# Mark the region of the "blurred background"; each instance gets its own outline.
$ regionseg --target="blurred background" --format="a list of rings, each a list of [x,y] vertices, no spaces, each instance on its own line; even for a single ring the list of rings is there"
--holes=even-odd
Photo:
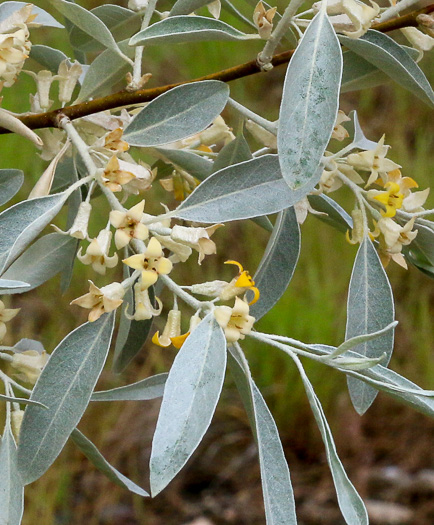
[[[39,481],[27,487],[24,525],[102,524],[197,525],[264,525],[260,479],[257,452],[240,399],[228,373],[223,394],[210,429],[198,450],[170,486],[154,500],[143,500],[110,483],[69,443],[53,466]],[[428,525],[434,523],[434,422],[380,393],[372,408],[360,418],[351,407],[344,377],[316,363],[305,362],[307,372],[325,409],[342,460],[351,479],[368,505],[373,524],[409,524]],[[301,382],[290,360],[270,347],[246,340],[243,344],[255,378],[277,422],[290,468],[301,524],[342,524],[321,438],[311,415]],[[348,282],[357,248],[347,243],[344,236],[310,215],[302,227],[302,250],[300,260],[288,290],[275,309],[257,324],[258,330],[289,336],[307,342],[337,345],[344,339]],[[403,175],[413,177],[423,190],[431,182],[434,141],[432,112],[411,94],[392,84],[361,92],[343,94],[340,106],[346,113],[355,108],[367,137],[376,141],[386,132],[386,143],[392,146],[390,158],[402,165]],[[393,263],[386,268],[395,294],[397,326],[395,351],[390,367],[427,389],[434,387],[433,281],[411,266],[407,272]],[[148,461],[159,405],[159,401],[90,405],[79,426],[115,467],[148,490]],[[87,291],[87,280],[96,278],[92,271],[77,261],[71,288],[61,297],[57,277],[33,292],[4,298],[6,305],[23,309],[12,322],[5,344],[13,344],[23,337],[39,339],[50,353],[67,333],[86,320],[86,312],[68,305],[71,300]],[[149,87],[190,79],[253,59],[261,48],[261,43],[214,43],[151,48],[144,57],[144,71],[153,73]],[[228,224],[215,234],[219,254],[207,258],[198,270],[194,258],[176,271],[177,282],[188,282],[192,271],[199,281],[232,278],[232,272],[221,264],[228,259],[237,259],[253,274],[266,245],[268,235],[251,221]],[[267,72],[230,83],[232,97],[271,120],[277,118],[286,65]],[[176,350],[157,348],[149,341],[126,371],[118,377],[110,371],[110,361],[98,384],[98,390],[123,385],[169,369]],[[0,168],[22,168],[27,180],[17,199],[24,199],[46,166],[30,143],[19,137],[1,136]],[[20,112],[29,110],[27,93],[33,92],[33,80],[23,73],[12,89],[3,89],[3,107]],[[64,33],[57,29],[32,29],[32,42],[53,45],[73,57]],[[353,198],[343,189],[332,196],[350,212]],[[434,81],[432,55],[427,55],[420,65],[430,80]],[[239,7],[251,17],[255,2],[239,0]],[[236,116],[227,109],[224,115],[229,125],[237,126]],[[156,203],[172,197],[157,191]],[[97,198],[93,208],[105,207],[102,198]],[[117,280],[121,276],[109,271],[107,280]],[[44,1],[37,3],[60,18]],[[434,208],[433,194],[425,207]],[[82,2],[87,7],[96,7],[97,2]],[[160,6],[160,10],[170,9],[172,2]],[[29,61],[25,68],[36,68],[36,64]],[[98,286],[110,282],[99,277]],[[242,31],[249,28],[235,22]]]

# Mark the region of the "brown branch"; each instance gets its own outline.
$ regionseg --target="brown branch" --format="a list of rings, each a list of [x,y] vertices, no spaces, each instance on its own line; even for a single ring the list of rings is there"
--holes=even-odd
[[[255,59],[252,61],[197,78],[191,80],[148,89],[139,90],[134,92],[121,91],[114,94],[71,106],[40,114],[29,115],[18,117],[29,129],[38,129],[58,126],[58,117],[63,114],[72,120],[103,111],[150,101],[176,86],[206,80],[216,80],[227,82],[262,72]],[[379,24],[375,24],[372,28],[382,32],[387,32],[410,26],[417,26],[416,17],[420,14],[426,14],[434,11],[434,3],[424,8]],[[289,62],[295,50],[288,50],[273,57],[272,62],[273,66],[278,66]],[[0,134],[10,133],[10,131],[0,127]]]

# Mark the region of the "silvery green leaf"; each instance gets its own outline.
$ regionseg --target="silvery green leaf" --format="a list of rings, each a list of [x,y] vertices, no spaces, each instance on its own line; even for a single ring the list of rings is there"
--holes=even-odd
[[[0,294],[9,294],[20,293],[27,290],[24,289],[29,289],[30,284],[22,281],[15,280],[11,280],[0,278]]]
[[[332,360],[332,366],[336,366],[341,369],[345,369],[355,371],[363,370],[374,366],[384,360],[386,354],[382,354],[384,355],[377,358],[364,358],[366,357],[357,358],[342,356],[338,356]]]
[[[101,20],[109,30],[116,42],[122,41],[129,38],[140,29],[141,21],[141,15],[135,12],[117,5],[109,4],[102,5],[90,10],[90,12]],[[75,48],[83,52],[93,52],[102,50],[104,47],[90,35],[77,27],[73,27],[69,35],[71,45]]]
[[[71,185],[78,180],[78,176],[75,162],[73,157],[64,157],[57,165],[51,190],[52,192],[63,191]]]
[[[20,277],[25,276],[30,287],[14,291],[13,293],[20,293],[29,291],[39,286],[60,272],[65,270],[70,264],[70,258],[75,256],[75,252],[77,240],[67,235],[56,233],[46,235],[38,240],[17,259],[12,264],[2,276],[2,278],[14,280]]]
[[[104,315],[95,322],[82,325],[66,336],[52,353],[32,392],[31,400],[40,402],[47,406],[47,410],[30,405],[26,408],[20,432],[20,441],[18,449],[18,466],[24,484],[30,483],[42,476],[58,456],[70,435],[82,416],[88,404],[94,388],[105,362],[111,341],[115,317],[113,312]]]
[[[180,16],[170,17],[158,22],[139,32],[131,38],[129,44],[132,46],[143,46],[161,44],[172,44],[188,42],[209,41],[235,41],[260,38],[257,34],[245,34],[222,21],[211,18],[199,16],[184,16]]]
[[[151,494],[154,496],[161,492],[181,469],[195,450],[209,426],[221,392],[225,373],[226,361],[226,341],[223,332],[212,314],[208,314],[188,337],[176,356],[168,376],[156,429],[153,440],[150,464],[150,474]]]
[[[359,335],[348,339],[338,347],[331,353],[329,357],[332,358],[339,356],[352,349],[360,344],[370,341],[377,338],[382,335],[386,334],[395,328],[399,321],[394,321],[388,325],[384,328],[377,331],[366,334]]]
[[[158,146],[186,138],[205,129],[219,115],[226,105],[229,95],[229,87],[221,81],[202,81],[182,85],[174,88],[153,100],[135,116],[131,123],[125,128],[124,139],[131,145],[142,147]]]
[[[245,357],[238,345],[229,347],[228,362],[250,421],[251,428],[258,446],[266,521],[267,525],[296,525],[297,521],[295,510],[295,504],[288,466],[284,454],[277,427],[271,414],[259,390],[253,380]]]
[[[123,55],[112,35],[107,27],[99,18],[89,11],[77,4],[64,0],[50,0],[51,4],[66,18],[81,30],[90,35],[108,49],[119,55]]]
[[[347,311],[346,341],[356,336],[375,332],[384,328],[394,321],[394,305],[392,291],[385,271],[377,253],[370,239],[367,236],[361,244],[357,254],[353,269],[349,287]],[[356,351],[363,356],[371,358],[379,357],[385,353],[386,357],[384,363],[386,367],[393,351],[394,331],[392,330],[379,337],[356,346]],[[369,407],[377,396],[377,391],[363,383],[352,378],[348,378],[348,386],[352,402],[357,412],[362,415]]]
[[[56,20],[49,14],[46,11],[35,5],[32,5],[32,14],[37,14],[37,16],[33,22],[44,26],[51,27],[61,28],[65,27]],[[0,21],[4,20],[14,13],[15,11],[19,10],[29,4],[27,2],[11,1],[7,1],[0,4]]]
[[[416,222],[413,229],[418,231],[417,235],[412,242],[410,249],[412,249],[414,246],[419,249],[430,264],[434,266],[434,230],[431,228]]]
[[[21,170],[9,169],[2,169],[0,172],[0,207],[6,203],[18,192],[22,185],[24,181],[24,175]]]
[[[377,143],[366,138],[360,125],[358,118],[357,112],[355,110],[349,113],[349,117],[351,118],[351,122],[348,124],[350,136],[354,137],[353,138],[352,143],[353,148],[356,148],[364,150],[371,150],[376,148],[378,144]]]
[[[198,9],[207,5],[214,0],[176,0],[170,12],[170,16],[187,15],[191,14]]]
[[[348,375],[363,381],[377,389],[383,391],[402,402],[410,406],[414,409],[431,417],[434,417],[434,399],[427,395],[427,391],[423,390],[419,386],[395,372],[379,364],[371,368],[357,372],[342,370]],[[324,345],[310,345],[311,350],[317,354],[322,356],[330,354],[335,348]],[[350,349],[347,355],[357,358],[363,357]]]
[[[33,44],[30,51],[30,57],[37,61],[41,65],[46,69],[50,71],[54,74],[57,74],[60,63],[67,59],[70,65],[73,61],[62,52],[60,50],[43,45],[37,45]],[[82,83],[87,71],[90,66],[84,64],[80,64],[83,71],[78,81],[81,85]]]
[[[189,151],[183,150],[163,148],[155,148],[158,157],[171,162],[174,166],[186,171],[191,175],[201,180],[203,180],[209,176],[213,169],[213,163],[208,159]]]
[[[9,208],[0,214],[0,273],[21,254],[21,253],[39,234],[52,220],[60,210],[68,197],[68,192],[33,199],[21,202]]]
[[[275,305],[285,292],[293,275],[297,264],[300,251],[300,231],[295,212],[293,206],[279,213],[274,226],[273,232],[269,240],[265,251],[254,278],[256,285],[260,292],[259,300],[250,307],[250,314],[254,316],[256,320],[260,319],[264,315]]]
[[[149,497],[148,493],[114,468],[104,457],[95,445],[83,434],[78,429],[74,429],[71,434],[71,437],[73,441],[81,451],[93,464],[100,471],[112,482],[142,497]]]
[[[47,407],[41,403],[25,398],[19,398],[2,394],[0,394],[0,399],[4,401],[14,402],[17,403],[28,405],[32,405],[41,407],[46,409]]]
[[[280,111],[278,132],[277,136],[279,157],[283,177],[291,189],[296,190],[310,185],[312,181],[318,182],[321,173],[317,170],[334,128],[338,110],[339,92],[342,70],[342,52],[334,30],[325,12],[321,10],[314,18],[305,32],[290,62],[286,74]]]
[[[344,233],[353,227],[353,222],[351,216],[333,199],[324,194],[319,195],[308,195],[309,202],[313,209],[322,213],[319,215],[315,215],[316,218],[332,226],[338,230]]]
[[[0,444],[0,523],[2,525],[20,525],[23,513],[24,505],[24,487],[17,469],[17,456],[16,445],[9,424],[7,424]]]
[[[390,37],[384,34],[374,30],[369,30],[366,34],[357,39],[353,39],[343,36],[339,36],[341,43],[354,52],[358,54],[384,72],[397,83],[414,94],[419,98],[430,106],[434,106],[434,93],[427,79],[422,71],[406,51]]]
[[[296,191],[292,191],[282,178],[280,167],[277,155],[265,155],[242,163],[231,166],[213,174],[197,187],[187,199],[173,212],[173,216],[188,220],[206,223],[216,223],[261,216],[278,212],[293,205],[313,189],[317,181],[313,180],[306,186]]]
[[[315,419],[321,434],[326,450],[327,459],[334,483],[336,491],[339,506],[345,520],[348,525],[368,525],[369,521],[365,505],[349,479],[338,456],[332,434],[321,405],[305,372],[298,358],[294,356],[294,360],[298,369]]]
[[[213,165],[213,172],[216,172],[229,166],[249,160],[253,158],[247,142],[243,135],[239,135],[233,140],[224,146],[220,151]]]
[[[140,401],[156,399],[163,396],[165,384],[168,376],[167,372],[155,375],[134,383],[109,390],[103,391],[97,391],[92,394],[91,401]]]

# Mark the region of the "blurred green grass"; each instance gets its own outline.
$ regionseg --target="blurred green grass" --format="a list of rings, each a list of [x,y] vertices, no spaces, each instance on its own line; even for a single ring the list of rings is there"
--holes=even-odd
[[[339,344],[344,337],[346,294],[356,249],[347,243],[342,235],[310,216],[302,228],[302,251],[298,266],[289,288],[275,309],[256,325],[258,330],[285,335],[308,342]],[[356,109],[367,136],[376,141],[386,132],[386,143],[392,144],[391,157],[403,166],[403,173],[417,180],[422,189],[430,184],[434,146],[432,112],[410,94],[396,86],[389,85],[360,93],[348,93],[341,98],[341,109]],[[432,315],[434,296],[432,281],[414,268],[407,270],[391,265],[388,269],[396,299],[398,325],[395,353],[391,363],[392,368],[429,388],[434,378],[434,365],[431,357],[434,338]],[[85,292],[86,280],[95,276],[77,261],[71,288],[59,302],[58,278],[32,293],[14,297],[10,304],[24,309],[18,317],[9,336],[12,343],[23,337],[38,338],[51,351],[66,333],[85,320],[85,313],[69,306],[69,301]],[[284,440],[291,431],[292,424],[307,410],[304,391],[290,360],[273,349],[247,339],[242,345],[246,350],[253,374],[275,416]],[[145,70],[153,73],[152,86],[198,76],[253,59],[259,48],[252,49],[252,44],[210,43],[164,49],[154,48],[145,59]],[[80,523],[80,515],[70,513],[75,504],[73,490],[77,478],[89,464],[68,446],[52,469],[36,484],[28,488],[25,524]],[[217,233],[219,255],[204,261],[199,279],[222,278],[222,262],[229,258],[238,260],[253,273],[266,244],[267,236],[252,223],[236,223]],[[85,431],[100,444],[109,443],[112,461],[123,460],[132,476],[138,468],[126,446],[116,448],[123,423],[140,433],[128,417],[134,414],[133,408],[112,404],[103,411],[92,407],[84,419]],[[277,118],[284,68],[280,67],[268,74],[257,75],[231,83],[231,96],[270,119]],[[0,168],[18,168],[24,171],[27,180],[19,198],[24,198],[46,165],[35,153],[35,149],[19,136],[1,136]],[[120,379],[105,371],[100,388],[131,382],[168,368],[174,353],[149,346]],[[338,424],[339,415],[335,408],[337,395],[345,389],[345,378],[314,363],[306,363],[307,370],[333,424]],[[16,111],[28,110],[27,100],[22,100],[22,93],[32,91],[32,79],[23,74],[13,89],[4,89],[3,107]],[[89,524],[98,523],[98,512],[109,502],[122,501],[123,492],[110,486],[110,490],[98,496]],[[35,42],[57,45],[67,53],[71,53],[59,30],[47,31],[35,30]],[[146,515],[146,502],[133,496],[136,515],[142,521]],[[429,79],[434,81],[434,64],[427,58],[422,64]],[[351,207],[351,197],[343,192],[332,195],[342,204]],[[223,412],[231,410],[230,396],[223,397]],[[179,272],[180,279],[187,278],[193,266]],[[88,473],[82,479],[92,487],[92,474]],[[305,428],[308,443],[311,428]],[[433,207],[434,201],[431,195],[428,206]],[[224,277],[230,274],[226,267]],[[134,450],[136,437],[132,437]],[[144,433],[150,438],[149,430]]]

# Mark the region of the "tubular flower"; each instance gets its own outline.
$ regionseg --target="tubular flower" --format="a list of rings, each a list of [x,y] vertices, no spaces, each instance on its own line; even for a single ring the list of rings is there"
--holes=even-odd
[[[179,349],[188,334],[181,335],[181,311],[177,309],[173,309],[169,311],[166,324],[164,328],[161,337],[158,330],[152,338],[152,342],[157,345],[161,347],[169,347],[172,343]],[[174,340],[177,344],[177,345],[173,342]]]
[[[372,235],[376,237],[380,236],[380,247],[379,254],[384,266],[385,266],[389,263],[390,259],[394,260],[396,263],[407,269],[407,265],[401,252],[403,246],[409,245],[413,241],[417,234],[417,231],[412,231],[415,221],[414,217],[403,226],[401,226],[390,218],[381,218],[378,222]]]
[[[116,254],[110,257],[108,254],[109,252],[111,242],[112,234],[109,230],[105,229],[100,231],[97,237],[92,240],[87,249],[85,255],[81,255],[81,246],[77,254],[77,257],[83,264],[92,266],[93,270],[102,275],[106,274],[106,268],[112,268],[116,266],[118,262],[118,255]]]
[[[124,247],[134,238],[142,241],[148,238],[149,234],[149,230],[141,221],[143,214],[145,203],[144,199],[124,213],[118,210],[112,210],[109,216],[111,224],[116,228],[115,237],[115,244],[117,249],[120,249]]]
[[[386,157],[389,147],[384,145],[385,136],[383,136],[378,143],[376,148],[372,150],[368,150],[360,153],[349,154],[346,159],[349,165],[350,165],[357,169],[371,172],[368,180],[366,186],[370,185],[380,177],[385,183],[387,180],[387,173],[396,169],[402,167]]]
[[[60,63],[58,70],[57,78],[59,82],[59,89],[58,100],[63,103],[67,103],[71,100],[74,89],[83,71],[81,66],[77,61],[70,65],[68,60],[65,60]]]
[[[273,19],[276,13],[277,9],[276,7],[266,10],[261,1],[256,5],[253,16],[253,21],[258,30],[259,35],[261,38],[266,40],[270,38],[273,28]]]
[[[248,271],[244,270],[242,266],[238,261],[229,260],[224,263],[229,264],[235,265],[239,268],[239,272],[237,276],[232,279],[232,281],[225,286],[220,293],[219,298],[224,301],[232,298],[246,292],[247,290],[251,290],[254,294],[254,299],[248,304],[254,304],[259,298],[260,294],[259,289],[255,287],[255,283],[253,279],[250,275]]]
[[[386,210],[381,210],[381,214],[385,217],[394,217],[396,214],[396,210],[401,208],[403,203],[404,195],[401,193],[399,184],[392,182],[387,182],[384,186],[386,191],[370,190],[368,191],[367,196],[370,200],[374,200],[378,202],[384,206]]]
[[[350,238],[349,230],[347,230],[346,235],[346,239],[349,243],[354,245],[362,242],[365,236],[365,228],[363,215],[361,210],[357,208],[354,208],[351,213],[353,221],[353,227]]]
[[[154,237],[152,237],[149,242],[144,254],[137,254],[123,260],[123,263],[132,268],[138,270],[142,270],[142,283],[143,289],[153,285],[157,281],[160,274],[164,275],[169,274],[173,266],[172,262],[167,258],[164,255],[162,247],[159,241]]]
[[[125,312],[126,317],[131,320],[141,321],[151,319],[152,317],[160,315],[163,308],[163,306],[159,298],[155,297],[158,306],[156,309],[153,305],[149,295],[149,287],[143,288],[141,283],[136,283],[134,286],[134,294],[135,310],[133,315],[128,314],[127,309]]]
[[[218,323],[224,331],[227,342],[232,343],[245,338],[245,336],[251,332],[255,318],[249,314],[249,304],[238,297],[236,297],[234,307],[232,308],[225,306],[219,306],[214,309],[214,315]]]
[[[69,235],[78,239],[82,240],[88,238],[88,225],[92,208],[91,204],[89,202],[83,201],[80,205],[76,216],[72,226],[69,231]]]
[[[210,238],[216,230],[222,226],[222,223],[204,228],[200,227],[198,228],[175,225],[172,230],[171,235],[172,240],[178,243],[183,244],[198,251],[199,255],[198,260],[199,266],[206,255],[216,254],[216,245]]]
[[[132,172],[124,170],[120,166],[120,162],[114,154],[111,158],[107,164],[103,172],[102,178],[105,185],[113,192],[118,192],[122,191],[122,186],[126,184],[135,178],[135,176]]]
[[[0,341],[3,339],[7,332],[6,323],[13,319],[18,313],[21,309],[9,309],[5,307],[4,303],[0,299]]]
[[[19,442],[19,436],[23,418],[24,414],[24,410],[18,409],[17,410],[13,410],[11,414],[11,426],[14,437],[17,443]]]
[[[89,322],[93,322],[100,318],[104,313],[113,311],[122,304],[125,291],[121,284],[117,282],[114,282],[99,289],[92,281],[89,281],[90,285],[88,293],[74,300],[69,304],[73,305],[74,304],[83,308],[89,309],[91,310],[88,317]]]
[[[18,353],[14,353],[12,357],[11,366],[21,373],[17,376],[22,380],[31,384],[35,384],[49,357],[47,353],[44,351],[40,353],[35,350],[30,350]]]
[[[342,125],[343,122],[347,122],[352,120],[346,115],[344,111],[340,110],[339,109],[337,116],[336,122],[332,133],[331,138],[341,141],[350,136],[348,132]]]

